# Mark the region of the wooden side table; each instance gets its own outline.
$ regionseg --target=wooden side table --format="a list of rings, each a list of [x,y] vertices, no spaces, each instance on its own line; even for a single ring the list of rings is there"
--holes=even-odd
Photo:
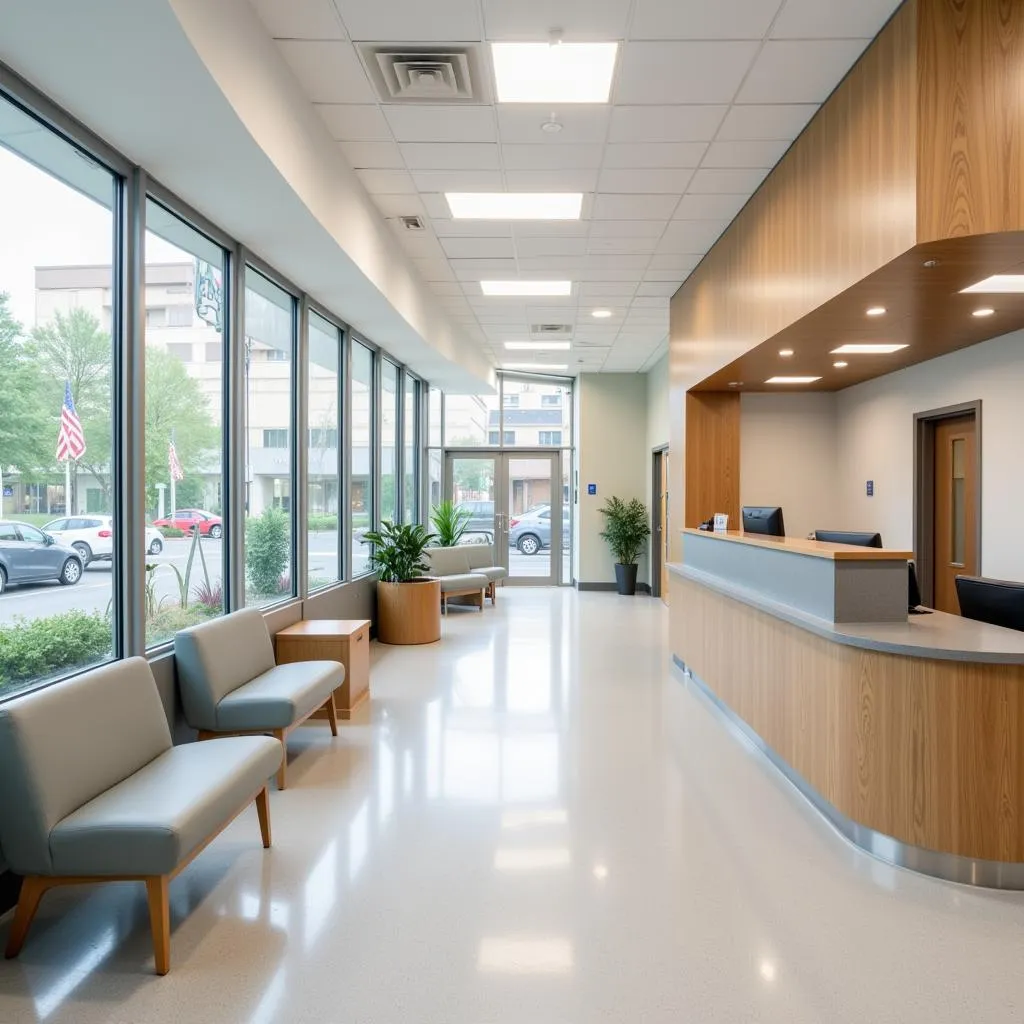
[[[369,666],[370,620],[303,620],[278,632],[275,637],[276,659],[279,664],[316,660],[331,660],[343,663],[346,670],[344,683],[335,690],[335,703],[338,717],[348,720],[357,706],[369,697]],[[316,711],[313,717],[319,717],[322,712]]]

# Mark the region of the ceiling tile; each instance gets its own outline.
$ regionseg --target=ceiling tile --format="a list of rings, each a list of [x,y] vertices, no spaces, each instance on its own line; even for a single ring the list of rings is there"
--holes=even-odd
[[[620,39],[625,36],[631,0],[500,0],[484,0],[483,7],[487,38],[491,40],[510,41],[547,41],[553,28],[559,28],[565,41],[603,41]]]
[[[603,166],[607,168],[697,168],[708,146],[702,142],[682,142],[680,143],[645,143],[611,144],[607,146]]]
[[[650,220],[671,217],[678,200],[678,196],[668,195],[625,194],[606,194],[600,193],[595,197],[593,220]]]
[[[429,3],[423,3],[419,0],[389,0],[383,3],[373,3],[366,0],[334,0],[351,38],[358,40],[390,41],[407,40],[421,42],[448,42],[478,40],[482,37],[478,0],[433,0]]]
[[[768,170],[764,168],[716,169],[702,169],[694,174],[688,190],[692,194],[711,193],[753,193],[767,175]]]
[[[664,235],[656,247],[656,252],[660,254],[691,254],[702,255],[711,247],[728,225],[725,221],[676,221],[668,226]]]
[[[601,165],[602,149],[601,145],[559,145],[539,145],[505,144],[501,148],[503,162],[506,169],[514,170],[561,169],[596,169]]]
[[[331,0],[250,0],[260,19],[271,36],[278,39],[337,40],[346,38],[341,21]]]
[[[396,218],[406,216],[419,216],[423,218],[427,216],[425,208],[418,195],[400,194],[381,194],[373,196],[374,202],[384,215],[389,218]]]
[[[633,309],[661,309],[668,313],[669,307],[668,301],[662,298],[635,298],[632,303]]]
[[[425,192],[421,194],[421,199],[431,220],[451,220],[451,212],[445,196],[436,192]],[[484,224],[485,222],[466,221],[467,224]],[[410,175],[410,182],[416,187]],[[488,232],[478,232],[482,235]]]
[[[277,43],[278,48],[309,98],[315,103],[374,103],[375,94],[351,44],[346,42],[325,42],[284,40]]]
[[[797,137],[818,109],[818,104],[754,104],[733,106],[725,117],[718,134],[719,140],[791,140]]]
[[[582,220],[578,221],[530,221],[514,222],[512,228],[514,236],[518,239],[529,237],[587,237],[591,226],[589,221]]]
[[[516,252],[521,259],[526,258],[556,256],[583,256],[587,250],[587,239],[582,237],[528,237],[516,240]]]
[[[499,168],[499,148],[496,144],[474,143],[402,143],[400,149],[410,170],[444,170],[448,169],[477,170],[495,170]]]
[[[687,194],[683,196],[675,213],[674,220],[732,220],[738,213],[750,198],[748,193],[734,194],[723,193],[719,194]]]
[[[371,104],[315,104],[316,108],[334,139],[350,141],[389,141],[393,138],[390,128],[379,107]]]
[[[657,238],[629,237],[623,237],[607,238],[593,237],[589,240],[588,252],[597,255],[620,254],[652,254],[657,242]]]
[[[357,175],[371,194],[410,194],[418,191],[411,177],[406,171],[377,169],[355,171]]]
[[[593,221],[590,236],[592,241],[603,238],[648,239],[656,240],[660,237],[668,223],[667,219],[649,220],[609,220]]]
[[[659,254],[653,256],[645,274],[645,278],[655,271],[671,271],[679,273],[686,273],[693,269],[699,261],[701,257],[691,254]]]
[[[458,279],[469,281],[478,281],[491,278],[497,275],[502,279],[516,276],[518,271],[516,261],[511,258],[483,258],[479,259],[453,259],[449,261],[452,270]]]
[[[773,168],[791,143],[787,141],[719,141],[711,144],[702,164],[702,168]]]
[[[436,235],[440,238],[450,237],[455,238],[463,237],[486,238],[512,238],[512,226],[509,222],[485,221],[453,220],[449,218],[431,218],[431,225]],[[443,205],[447,208],[444,198],[438,197]]]
[[[446,281],[444,282],[433,282],[430,287],[437,295],[446,296],[457,296],[464,299],[464,292],[461,283]]]
[[[412,177],[418,189],[426,193],[438,193],[450,191],[502,191],[503,187],[500,170],[439,170],[437,171],[414,171]],[[450,210],[442,196],[443,211],[446,216],[450,216]]]
[[[675,0],[638,0],[630,31],[631,39],[648,39],[655,40],[674,39],[697,40],[726,39],[763,39],[781,4],[781,0]]]
[[[425,231],[419,232],[410,231],[401,227],[396,233],[402,246],[411,257],[442,260],[447,258],[447,254],[433,235]]]
[[[664,169],[607,169],[602,171],[599,178],[598,188],[601,193],[668,193],[680,196],[687,186],[693,174],[692,170],[681,168],[668,168]]]
[[[592,192],[597,188],[598,173],[596,169],[525,170],[510,170],[505,172],[505,179],[508,189],[513,191]]]
[[[715,104],[731,102],[757,53],[758,44],[753,42],[642,42],[627,44],[620,59],[620,71],[613,95],[615,104]]]
[[[677,285],[681,283],[689,273],[700,261],[701,257],[694,256],[692,266],[683,271],[659,269],[649,269],[645,271],[643,280],[646,282],[675,282]]]
[[[382,108],[398,142],[456,143],[495,142],[497,138],[494,108],[490,106],[454,105],[444,106],[411,105],[386,105]]]
[[[518,263],[520,269],[523,273],[541,275],[548,274],[571,275],[580,268],[585,257],[574,255],[545,255],[534,257],[525,257],[520,253]]]
[[[615,106],[612,111],[609,142],[708,142],[713,139],[728,109],[728,105],[678,105],[672,106],[657,105],[653,106]]]
[[[373,168],[390,169],[405,169],[404,161],[397,145],[393,142],[341,142],[340,146],[351,166],[357,169]]]
[[[515,251],[512,238],[455,238],[449,237],[442,240],[441,245],[449,258],[511,258],[515,256]]]
[[[679,285],[671,282],[643,282],[638,286],[637,293],[638,296],[666,296],[671,297],[678,289]]]
[[[855,4],[847,0],[787,0],[772,30],[772,37],[784,39],[811,38],[817,39],[836,38],[873,38],[880,30],[902,0],[856,0]]]
[[[581,302],[587,300],[589,304],[598,305],[599,301],[603,301],[604,297],[610,294],[611,290],[606,282],[581,281],[579,285],[579,294]],[[624,289],[616,289],[614,294],[619,295],[627,294],[632,295],[635,291],[636,285],[635,283]]]
[[[541,125],[550,120],[553,112],[549,106],[529,104],[498,104],[497,109],[497,121],[502,143],[509,144],[517,143],[538,145],[603,143],[606,135],[610,113],[610,106],[603,104],[583,104],[566,106],[554,112],[563,129],[557,133],[543,132]]]
[[[799,42],[770,41],[765,44],[753,65],[737,97],[737,103],[769,103],[782,104],[823,102],[866,47],[864,40],[820,40]]]
[[[419,271],[421,275],[427,282],[442,281],[455,281],[455,276],[448,261],[443,259],[424,259],[412,257],[412,261]]]

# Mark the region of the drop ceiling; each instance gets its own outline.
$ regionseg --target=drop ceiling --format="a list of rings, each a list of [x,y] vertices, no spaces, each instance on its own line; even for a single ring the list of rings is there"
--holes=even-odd
[[[897,0],[431,0],[250,0],[348,161],[448,314],[501,365],[506,341],[530,340],[534,324],[565,324],[572,334],[572,371],[638,372],[647,369],[667,348],[669,300],[899,5]],[[620,45],[610,104],[561,106],[506,104],[401,105],[381,102],[360,60],[359,44],[475,44],[480,58],[482,97],[494,96],[489,42],[549,40],[553,29],[566,41],[618,41]],[[444,191],[583,191],[583,218],[577,222],[493,222],[452,220]],[[481,295],[481,279],[572,279],[570,298],[488,298]],[[531,353],[531,361],[566,362],[566,352]],[[399,218],[419,216],[424,230],[410,232]],[[557,134],[541,129],[551,119],[562,125]],[[597,320],[590,313],[607,308],[613,316]]]

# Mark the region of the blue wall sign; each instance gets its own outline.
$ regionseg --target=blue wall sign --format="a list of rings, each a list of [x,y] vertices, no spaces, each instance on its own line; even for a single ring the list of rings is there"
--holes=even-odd
[[[589,483],[587,486],[587,494],[593,496],[597,494],[597,487],[596,483]]]

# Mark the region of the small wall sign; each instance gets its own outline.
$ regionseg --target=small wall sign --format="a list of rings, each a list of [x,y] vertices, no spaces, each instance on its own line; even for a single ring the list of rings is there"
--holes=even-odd
[[[595,496],[597,493],[597,487],[596,483],[589,483],[587,486],[587,491],[588,495]]]
[[[874,480],[867,480],[866,485],[866,495],[869,497],[873,496],[874,492]]]

